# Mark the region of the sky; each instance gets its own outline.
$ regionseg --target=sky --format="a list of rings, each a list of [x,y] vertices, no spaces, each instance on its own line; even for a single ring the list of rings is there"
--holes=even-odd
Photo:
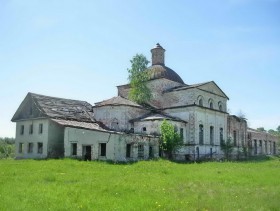
[[[92,104],[116,96],[117,92],[116,86],[126,84],[131,58],[138,53],[143,53],[150,61],[151,57],[150,49],[159,43],[166,49],[165,58],[165,64],[179,74],[186,84],[200,83],[213,80],[229,96],[228,107],[231,114],[238,114],[242,112],[248,120],[249,127],[255,128],[276,129],[280,124],[280,16],[280,0],[213,0],[209,1],[201,0],[133,0],[99,0],[0,0],[0,133],[0,137],[15,137],[15,124],[10,121],[12,117],[28,92],[71,99],[84,100]]]

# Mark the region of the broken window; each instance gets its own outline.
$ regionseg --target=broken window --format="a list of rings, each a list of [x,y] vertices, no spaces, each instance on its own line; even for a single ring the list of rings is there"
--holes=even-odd
[[[33,134],[33,124],[32,124],[30,125],[29,126],[29,134]]]
[[[131,144],[127,144],[126,147],[126,157],[129,158],[131,157]]]
[[[199,106],[203,106],[203,100],[201,99],[199,99]]]
[[[106,156],[106,143],[100,143],[100,156]]]
[[[72,142],[71,147],[72,156],[76,156],[77,154],[77,143],[73,143]]]
[[[144,132],[146,132],[146,127],[143,127],[142,130]]]
[[[213,145],[214,145],[214,127],[212,126],[210,126],[210,144]],[[211,149],[212,149],[212,148],[211,147]]]
[[[43,132],[43,124],[41,122],[39,125],[39,134],[42,134]]]
[[[38,149],[37,153],[38,151],[38,154],[42,154],[43,152],[43,143],[39,142],[37,143]]]
[[[33,143],[28,143],[28,153],[33,153]]]
[[[18,152],[21,153],[23,152],[24,144],[23,143],[19,143],[19,145]]]
[[[212,110],[213,108],[213,100],[211,99],[209,99],[209,106]]]
[[[203,126],[201,123],[199,126],[199,144],[202,145],[204,141],[203,127]]]
[[[144,158],[144,145],[143,144],[139,144],[138,147],[138,158]]]
[[[24,133],[24,125],[21,125],[20,130],[20,135],[23,135]]]

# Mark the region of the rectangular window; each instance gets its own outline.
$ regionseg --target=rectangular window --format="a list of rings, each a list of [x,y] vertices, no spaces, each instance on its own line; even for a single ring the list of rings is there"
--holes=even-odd
[[[214,127],[212,126],[210,126],[210,144],[213,145],[214,145]],[[212,148],[211,147],[211,149],[212,149]]]
[[[183,128],[180,128],[180,136],[183,141],[184,137]]]
[[[220,144],[221,146],[224,140],[223,139],[223,128],[220,128]]]
[[[199,144],[202,145],[203,145],[204,141],[203,127],[203,125],[199,125]]]
[[[20,130],[20,135],[23,135],[24,133],[24,125],[21,125]]]
[[[143,144],[139,144],[138,147],[138,158],[144,158],[144,145]]]
[[[71,152],[72,156],[76,156],[77,154],[77,143],[72,143],[71,146],[71,150],[72,154]]]
[[[28,143],[28,153],[33,153],[33,143]]]
[[[106,156],[106,143],[101,143],[100,146],[100,156]]]
[[[39,125],[39,134],[42,134],[43,132],[43,124],[41,122]]]
[[[33,134],[33,125],[32,123],[29,127],[29,134]]]
[[[149,146],[149,158],[153,158],[153,147],[151,146]]]
[[[39,142],[37,143],[38,151],[37,150],[38,154],[42,154],[43,152],[43,143]]]
[[[127,144],[126,147],[126,157],[129,158],[131,157],[131,144]]]
[[[19,143],[18,153],[19,151],[19,153],[23,153],[24,144],[23,143]]]

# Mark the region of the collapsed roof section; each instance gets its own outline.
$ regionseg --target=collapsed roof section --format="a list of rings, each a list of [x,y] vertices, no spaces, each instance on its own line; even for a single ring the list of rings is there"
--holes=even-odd
[[[95,122],[93,116],[92,105],[85,101],[81,101],[61,98],[46,96],[32,93],[28,93],[27,95],[17,110],[12,119],[13,122],[19,121],[27,119],[43,118],[62,119],[72,120],[86,122]]]

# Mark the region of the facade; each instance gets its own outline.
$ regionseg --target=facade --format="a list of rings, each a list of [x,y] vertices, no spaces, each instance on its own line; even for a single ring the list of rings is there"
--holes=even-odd
[[[147,84],[152,93],[152,99],[143,106],[129,100],[128,95],[130,88],[129,84],[117,86],[118,96],[97,103],[93,106],[86,102],[45,96],[29,93],[11,120],[17,123],[16,140],[18,158],[72,157],[84,159],[92,159],[125,161],[151,158],[159,156],[159,146],[160,126],[164,118],[172,123],[177,131],[183,139],[184,145],[172,156],[177,160],[192,160],[214,158],[222,158],[221,142],[231,138],[234,145],[233,155],[239,156],[242,149],[249,149],[252,144],[252,138],[256,133],[248,129],[246,120],[227,114],[227,103],[229,99],[214,81],[187,85],[175,71],[165,65],[165,50],[158,44],[151,50],[152,56],[152,64],[148,69],[150,78]],[[271,143],[270,154],[277,154],[276,141],[273,137],[269,139],[257,138],[257,140],[267,140],[267,147]],[[262,148],[260,152],[268,152]],[[30,133],[31,127],[34,132]]]

